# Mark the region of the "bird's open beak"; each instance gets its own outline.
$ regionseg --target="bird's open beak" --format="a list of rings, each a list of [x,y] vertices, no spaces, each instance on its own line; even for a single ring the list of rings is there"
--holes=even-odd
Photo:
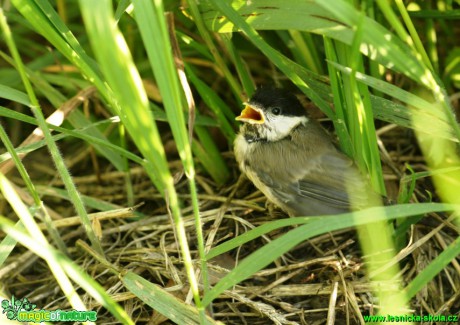
[[[236,120],[253,124],[262,124],[266,121],[265,120],[263,113],[258,109],[250,106],[249,104],[245,103],[245,107],[242,111],[240,115],[241,116],[236,117]]]

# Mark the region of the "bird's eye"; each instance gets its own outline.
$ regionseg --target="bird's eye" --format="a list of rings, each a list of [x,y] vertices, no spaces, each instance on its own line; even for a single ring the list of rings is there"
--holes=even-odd
[[[281,109],[279,107],[275,107],[271,109],[272,114],[277,115],[281,114]]]

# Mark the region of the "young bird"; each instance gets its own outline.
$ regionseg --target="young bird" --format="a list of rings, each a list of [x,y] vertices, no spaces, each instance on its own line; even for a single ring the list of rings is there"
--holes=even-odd
[[[291,216],[313,216],[343,213],[365,206],[368,200],[368,195],[372,192],[352,161],[335,147],[326,131],[315,121],[309,118],[305,109],[295,96],[281,89],[268,87],[262,87],[257,90],[241,113],[236,119],[244,123],[241,127],[234,144],[235,157],[241,169],[260,191],[271,201]]]

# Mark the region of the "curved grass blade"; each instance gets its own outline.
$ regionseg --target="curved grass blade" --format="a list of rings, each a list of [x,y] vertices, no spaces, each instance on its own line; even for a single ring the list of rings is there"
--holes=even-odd
[[[127,289],[138,297],[149,306],[174,322],[178,324],[221,324],[208,316],[206,316],[206,323],[200,322],[200,318],[198,310],[194,307],[185,303],[174,296],[157,285],[152,283],[132,272],[128,272],[120,278]]]
[[[206,305],[216,298],[225,290],[237,284],[269,264],[280,256],[288,251],[300,243],[310,238],[330,231],[382,221],[402,218],[431,212],[450,211],[455,210],[459,206],[446,204],[427,203],[425,204],[418,204],[396,205],[383,208],[379,207],[367,209],[362,211],[335,216],[331,216],[318,218],[294,218],[305,224],[294,229],[282,236],[274,240],[244,259],[229,273],[216,284],[203,298],[203,303]],[[262,232],[256,228],[250,231],[249,235],[245,235],[246,242],[261,235]],[[283,227],[286,223],[280,220],[273,222],[274,227]],[[232,239],[232,245],[226,244],[226,249],[231,249],[236,240],[240,246],[241,242],[239,239]],[[264,233],[274,228],[264,225]],[[225,252],[223,249],[219,249],[219,253]],[[211,251],[212,256],[218,255]]]
[[[51,272],[53,272],[57,280],[70,302],[72,307],[76,310],[87,310],[68,278],[69,277],[85,290],[91,296],[102,305],[123,324],[135,324],[120,305],[118,305],[104,289],[104,288],[81,269],[74,264],[70,259],[54,249],[49,244],[40,242],[35,238],[24,233],[21,229],[17,229],[11,221],[0,215],[0,229],[17,241],[42,258],[48,263]]]

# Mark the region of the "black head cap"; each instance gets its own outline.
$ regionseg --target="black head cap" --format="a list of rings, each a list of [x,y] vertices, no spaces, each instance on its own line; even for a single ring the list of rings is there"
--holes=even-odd
[[[256,106],[262,109],[268,110],[270,108],[279,107],[282,111],[282,115],[289,116],[302,116],[307,114],[305,109],[295,95],[283,89],[266,86],[258,88],[250,99],[249,104]]]

